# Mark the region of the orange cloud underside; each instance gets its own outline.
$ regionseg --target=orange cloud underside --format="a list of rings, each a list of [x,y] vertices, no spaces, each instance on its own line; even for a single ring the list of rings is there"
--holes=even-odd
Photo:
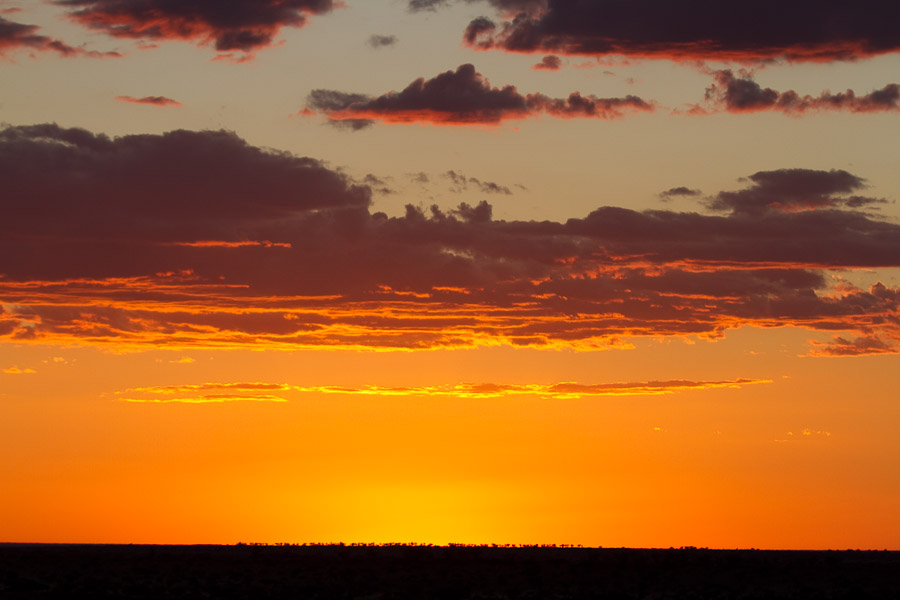
[[[541,280],[512,294],[500,298],[481,289],[436,288],[428,292],[395,291],[385,286],[361,296],[263,296],[250,294],[248,286],[196,282],[187,274],[171,274],[149,277],[49,282],[0,282],[4,310],[0,314],[0,334],[17,341],[56,344],[85,343],[136,349],[149,346],[164,347],[225,348],[251,347],[293,349],[304,347],[328,348],[417,349],[491,346],[500,345],[594,349],[629,346],[621,338],[632,336],[720,336],[725,329],[746,325],[765,327],[797,326],[813,330],[848,331],[866,335],[878,328],[893,340],[892,307],[858,313],[845,310],[794,316],[749,314],[738,296],[669,292],[645,296],[635,291],[627,301],[613,297],[579,301],[575,309],[568,308],[568,299],[558,293],[540,293]],[[865,292],[851,287],[819,295],[817,302],[838,307],[843,300]],[[879,351],[895,351],[893,344],[887,344]]]

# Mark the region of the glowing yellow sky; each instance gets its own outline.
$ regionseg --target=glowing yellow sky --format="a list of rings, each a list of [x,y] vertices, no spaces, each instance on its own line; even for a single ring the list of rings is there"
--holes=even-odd
[[[731,63],[561,54],[559,71],[534,70],[544,53],[480,51],[461,43],[465,28],[476,17],[506,18],[489,2],[451,2],[437,11],[409,12],[405,1],[347,1],[297,27],[284,25],[250,56],[217,50],[209,32],[174,40],[119,36],[81,24],[56,3],[0,1],[0,18],[38,28],[0,42],[3,171],[0,288],[0,542],[181,543],[297,542],[545,543],[643,547],[900,548],[900,379],[898,111],[821,110],[804,114],[725,110],[689,115],[724,68],[763,86],[817,98],[827,90],[855,89],[857,98],[896,82],[900,57],[896,51],[854,61]],[[509,85],[531,104],[486,123],[434,109],[385,109],[372,100],[443,75],[489,96]],[[595,102],[634,95],[650,103],[611,120],[584,117],[562,102],[574,92]],[[313,89],[360,95],[355,104],[310,107]],[[377,120],[356,131],[326,124],[329,117]],[[370,35],[396,35],[396,41],[376,48]]]

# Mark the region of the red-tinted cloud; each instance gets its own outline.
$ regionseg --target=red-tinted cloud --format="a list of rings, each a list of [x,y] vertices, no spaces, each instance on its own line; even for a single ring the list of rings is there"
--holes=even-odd
[[[466,43],[477,49],[499,49],[514,52],[597,56],[612,55],[680,60],[718,60],[751,61],[782,59],[797,61],[825,61],[851,59],[900,51],[900,30],[893,25],[900,20],[900,4],[877,0],[866,0],[850,4],[837,0],[794,0],[790,2],[767,0],[750,3],[725,4],[711,0],[690,0],[686,2],[671,2],[667,0],[639,0],[627,2],[603,0],[489,0],[501,12],[502,20],[498,23],[482,17],[471,22],[464,36]]]
[[[552,98],[539,94],[521,95],[514,86],[494,87],[470,64],[463,64],[454,71],[447,71],[427,80],[419,78],[400,92],[391,92],[377,97],[327,90],[313,90],[308,99],[306,108],[324,113],[333,122],[349,121],[358,123],[362,127],[374,121],[393,123],[427,123],[445,125],[494,125],[506,120],[519,120],[544,114],[561,118],[587,118],[610,119],[620,118],[630,111],[653,111],[653,104],[631,94],[622,98],[601,98],[573,93],[564,99]]]
[[[20,24],[0,17],[0,58],[13,51],[26,50],[41,52],[55,52],[65,57],[81,56],[93,58],[121,57],[118,52],[106,52],[88,51],[83,48],[71,46],[62,41],[38,34],[39,27],[32,25]]]
[[[273,44],[274,38],[283,27],[301,27],[306,24],[308,16],[329,12],[334,4],[329,0],[172,0],[54,0],[58,4],[71,8],[70,15],[76,21],[92,29],[99,30],[116,37],[149,40],[186,40],[203,45],[212,44],[217,51],[250,53]]]
[[[818,354],[897,352],[900,341],[900,290],[874,281],[868,287],[830,284],[829,269],[900,267],[900,225],[875,217],[869,210],[878,199],[864,196],[865,181],[849,172],[793,169],[754,173],[743,188],[708,196],[710,212],[638,211],[608,206],[565,222],[494,221],[490,204],[460,205],[455,211],[409,207],[402,218],[369,212],[370,191],[311,159],[257,149],[229,133],[180,131],[111,139],[81,130],[40,125],[0,130],[0,256],[0,337],[28,342],[109,344],[119,346],[436,348],[493,344],[590,347],[626,346],[629,336],[717,336],[738,325],[766,327],[794,326],[837,335],[840,339]]]
[[[900,84],[889,84],[882,88],[861,96],[856,95],[852,90],[838,93],[823,92],[817,96],[801,95],[792,90],[780,92],[770,88],[763,88],[749,75],[736,75],[730,70],[722,70],[715,73],[715,83],[706,90],[705,103],[694,108],[692,112],[706,113],[724,111],[735,113],[770,111],[777,111],[796,116],[811,112],[828,111],[844,111],[856,113],[887,112],[900,111]]]
[[[181,102],[162,96],[150,96],[139,98],[128,96],[117,96],[116,99],[124,102],[164,107],[168,106],[177,107],[182,106]]]

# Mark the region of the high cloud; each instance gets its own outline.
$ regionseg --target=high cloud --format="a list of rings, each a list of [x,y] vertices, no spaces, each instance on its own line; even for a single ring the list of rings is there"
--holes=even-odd
[[[400,92],[391,92],[375,97],[329,90],[314,90],[308,97],[305,112],[316,111],[324,113],[332,122],[350,121],[401,123],[415,122],[448,125],[494,125],[506,120],[519,120],[544,114],[561,118],[584,118],[615,119],[635,111],[651,112],[653,104],[631,94],[621,98],[599,98],[591,95],[583,96],[578,92],[574,92],[564,99],[551,98],[541,94],[520,94],[514,86],[494,87],[470,64],[463,64],[454,71],[447,71],[427,80],[423,78],[417,79]]]
[[[861,96],[856,95],[852,90],[836,93],[825,91],[817,96],[801,95],[792,90],[780,92],[770,88],[763,88],[748,74],[735,75],[731,70],[720,70],[715,73],[715,81],[706,91],[704,104],[696,107],[696,112],[712,112],[725,111],[734,113],[768,111],[778,111],[797,116],[808,112],[831,111],[844,111],[856,113],[865,113],[895,111],[900,110],[900,85],[893,83]]]
[[[0,338],[27,343],[84,343],[126,348],[163,347],[322,347],[408,349],[494,345],[594,348],[627,347],[634,336],[719,336],[729,328],[794,326],[839,337],[830,345],[813,347],[813,354],[897,353],[900,340],[900,290],[875,281],[864,287],[833,284],[828,271],[900,266],[900,225],[877,217],[871,209],[884,200],[865,195],[867,182],[850,172],[789,169],[753,173],[738,189],[705,196],[707,212],[637,211],[607,205],[565,222],[495,220],[488,202],[446,210],[408,206],[404,216],[392,217],[369,210],[371,191],[311,159],[253,147],[229,132],[186,131],[112,138],[50,124],[0,129],[0,212]]]
[[[118,52],[105,52],[89,51],[79,47],[74,47],[59,40],[38,34],[40,27],[13,22],[0,16],[0,58],[14,51],[27,50],[42,52],[50,51],[55,52],[65,57],[81,56],[93,58],[116,57],[122,57]]]
[[[646,0],[626,2],[607,0],[489,0],[500,13],[500,22],[482,17],[471,22],[465,33],[465,42],[476,49],[500,49],[513,52],[601,56],[612,55],[679,60],[767,61],[777,59],[796,61],[826,61],[852,59],[900,51],[900,29],[894,26],[900,19],[900,4],[876,0],[865,0],[848,5],[840,0],[794,0],[790,2],[767,0],[750,3],[724,3],[705,0],[674,2],[667,0]]]
[[[56,4],[69,7],[71,19],[92,29],[102,31],[115,37],[148,40],[185,40],[204,45],[212,45],[219,52],[241,52],[249,54],[273,44],[275,37],[283,27],[303,27],[309,16],[329,12],[333,6],[332,0],[213,0],[55,0]]]

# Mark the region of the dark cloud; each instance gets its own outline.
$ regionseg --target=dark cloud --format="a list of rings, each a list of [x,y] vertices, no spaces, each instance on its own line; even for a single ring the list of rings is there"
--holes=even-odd
[[[810,354],[814,356],[856,356],[878,354],[892,354],[898,352],[897,343],[889,343],[884,341],[876,336],[861,336],[852,340],[841,336],[835,336],[831,342],[825,343],[814,343],[814,348]]]
[[[370,97],[362,94],[348,93],[330,90],[316,89],[311,91],[307,99],[307,105],[313,109],[325,112],[332,112],[341,111],[352,105],[364,103],[369,101]]]
[[[0,131],[0,180],[7,182],[0,236],[11,237],[16,225],[50,241],[82,239],[85,243],[110,242],[113,236],[149,242],[183,242],[219,238],[222,229],[235,228],[229,242],[260,225],[280,220],[287,222],[305,212],[339,208],[362,209],[370,202],[368,188],[350,186],[344,178],[311,159],[262,150],[227,132],[195,132],[179,130],[162,135],[132,135],[113,139],[78,129],[65,129],[51,124],[13,127]],[[185,205],[184,194],[192,195]]]
[[[772,0],[751,3],[726,5],[710,0],[697,0],[675,3],[664,0],[645,0],[629,2],[604,0],[491,0],[491,4],[500,10],[502,19],[498,24],[484,17],[471,22],[464,38],[469,45],[483,49],[495,48],[513,52],[603,56],[613,55],[680,60],[717,60],[750,61],[785,59],[796,61],[826,61],[850,59],[900,51],[900,30],[893,25],[900,20],[900,4],[873,0],[850,4],[836,0],[796,0],[788,3]]]
[[[679,186],[671,188],[659,193],[659,197],[663,200],[668,200],[673,197],[680,196],[694,197],[699,196],[703,193],[699,190],[693,189],[683,186]]]
[[[396,36],[392,35],[371,35],[367,41],[367,44],[371,47],[376,49],[395,45],[398,41]]]
[[[854,208],[886,202],[882,199],[855,195],[847,196],[852,192],[865,188],[865,180],[843,170],[824,171],[801,169],[786,169],[782,170],[759,172],[749,176],[752,186],[736,192],[720,192],[709,204],[711,209],[750,213],[759,213],[775,211],[797,212],[823,208],[837,208],[843,206]]]
[[[536,70],[558,70],[561,68],[562,62],[561,58],[557,56],[553,55],[548,55],[543,57],[540,63],[535,64],[532,68]]]
[[[306,107],[302,110],[300,114],[315,114],[314,110],[326,113],[339,112],[354,104],[368,101],[369,97],[361,94],[347,93],[332,90],[316,89],[308,95]],[[375,124],[375,120],[360,118],[345,118],[343,119],[329,119],[328,124],[337,128],[358,131],[369,127]]]
[[[301,27],[306,24],[308,16],[329,12],[333,5],[331,0],[190,0],[55,0],[55,3],[69,8],[72,19],[88,27],[116,37],[150,40],[187,40],[203,45],[212,44],[217,51],[250,53],[270,45],[282,27]]]
[[[88,51],[83,48],[71,46],[62,41],[38,34],[39,28],[33,25],[20,24],[0,17],[0,57],[12,51],[27,50],[42,52],[51,51],[66,57],[82,56],[92,58],[117,58],[122,56],[117,52],[106,52]]]
[[[313,90],[307,99],[307,109],[320,111],[334,121],[349,119],[398,123],[420,122],[449,125],[497,124],[505,120],[522,119],[544,114],[562,118],[586,118],[615,119],[634,111],[653,111],[653,104],[633,95],[620,98],[601,98],[573,93],[566,99],[552,98],[539,94],[521,95],[514,86],[494,87],[470,64],[463,64],[454,71],[447,71],[427,80],[419,78],[400,92],[392,92],[376,97],[326,90]]]
[[[129,96],[117,96],[116,99],[124,102],[164,107],[169,106],[175,107],[182,106],[181,102],[162,96],[150,96],[138,98]]]
[[[862,96],[857,96],[851,89],[841,93],[822,92],[819,96],[800,95],[793,91],[779,92],[770,88],[763,88],[748,75],[737,76],[730,70],[722,70],[715,73],[715,83],[706,90],[707,112],[722,110],[735,113],[773,110],[795,115],[816,111],[833,110],[841,110],[857,113],[892,111],[900,111],[900,84],[888,84],[883,88]]]
[[[751,174],[743,188],[712,195],[713,214],[661,210],[639,211],[607,206],[565,222],[495,220],[490,203],[462,204],[453,210],[409,206],[402,217],[369,212],[370,188],[354,184],[312,159],[256,148],[227,132],[178,132],[112,138],[50,124],[0,130],[0,256],[0,335],[25,342],[107,344],[125,346],[434,348],[494,344],[591,347],[621,346],[629,336],[715,336],[740,325],[767,327],[793,326],[838,335],[832,345],[813,347],[817,354],[897,352],[900,341],[900,290],[876,282],[866,288],[832,283],[829,269],[900,267],[900,226],[854,208],[865,181],[846,171],[777,170]],[[371,176],[368,185],[385,183]]]

